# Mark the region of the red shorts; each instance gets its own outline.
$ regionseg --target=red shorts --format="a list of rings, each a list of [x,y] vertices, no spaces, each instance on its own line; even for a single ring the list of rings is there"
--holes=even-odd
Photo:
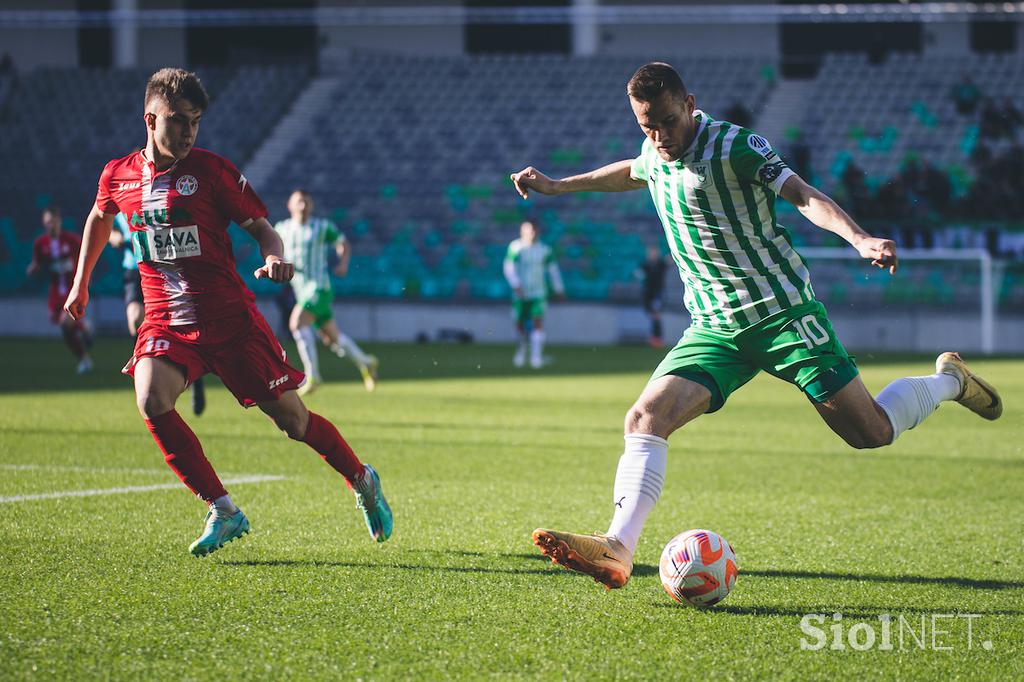
[[[305,381],[305,375],[288,364],[285,353],[260,312],[253,306],[243,308],[241,315],[185,326],[166,326],[147,321],[139,328],[134,354],[122,372],[134,376],[135,365],[143,357],[163,357],[182,367],[189,384],[209,372],[218,376],[239,402],[245,407],[276,400],[285,392],[299,388]]]

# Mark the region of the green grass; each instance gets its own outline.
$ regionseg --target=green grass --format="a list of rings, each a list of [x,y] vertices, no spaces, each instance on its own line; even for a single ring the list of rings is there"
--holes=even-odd
[[[362,458],[378,467],[396,515],[396,535],[382,547],[372,543],[342,481],[307,447],[286,440],[257,411],[244,412],[219,384],[210,389],[208,413],[196,420],[180,405],[223,475],[282,475],[286,479],[230,487],[253,523],[253,533],[201,561],[185,550],[200,530],[204,508],[182,488],[114,495],[0,503],[0,678],[237,679],[325,678],[410,679],[462,678],[711,679],[1009,679],[1024,676],[1024,450],[1024,360],[1001,359],[974,363],[1004,391],[1004,419],[988,424],[952,403],[889,449],[852,451],[831,434],[795,389],[762,375],[734,396],[723,411],[696,421],[672,438],[666,487],[639,545],[635,575],[625,589],[607,592],[588,579],[551,566],[533,549],[529,533],[538,525],[581,531],[604,530],[610,516],[612,479],[621,448],[621,419],[661,354],[642,348],[553,348],[557,365],[541,372],[511,370],[509,347],[378,346],[384,378],[378,393],[366,394],[345,362],[324,357],[329,382],[307,402],[338,425]],[[130,381],[117,373],[129,353],[128,341],[100,340],[95,374],[76,378],[71,360],[56,341],[0,341],[5,368],[0,392],[0,496],[175,483],[134,409]],[[706,611],[680,607],[661,591],[656,566],[662,545],[674,534],[695,526],[715,529],[731,541],[741,564],[737,587],[724,603]],[[888,614],[927,630],[925,651],[905,631],[904,650],[801,651],[800,618],[807,613],[843,613],[843,628]],[[930,359],[860,356],[865,382],[876,392],[894,377],[928,372]],[[965,619],[942,619],[942,614],[977,614],[968,651]],[[932,649],[932,616],[940,633]]]

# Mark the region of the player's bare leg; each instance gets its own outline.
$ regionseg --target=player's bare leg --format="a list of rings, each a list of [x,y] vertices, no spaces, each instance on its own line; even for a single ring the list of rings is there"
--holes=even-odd
[[[144,319],[144,309],[142,304],[136,301],[131,301],[126,306],[126,316],[128,329],[131,336],[135,337]]]
[[[316,336],[312,326],[314,319],[313,315],[300,305],[296,305],[292,310],[289,320],[289,328],[295,340],[306,377],[306,382],[299,390],[301,395],[312,393],[322,381],[320,374],[316,341]]]
[[[321,339],[328,348],[337,356],[341,358],[348,357],[356,366],[359,370],[363,380],[365,388],[369,391],[374,391],[378,378],[379,361],[376,356],[365,353],[352,338],[340,331],[333,318],[322,325],[320,331]]]
[[[154,439],[164,454],[165,461],[191,491],[209,505],[203,533],[189,548],[194,556],[205,556],[249,531],[249,521],[231,499],[206,456],[198,439],[175,409],[175,403],[187,387],[186,377],[181,367],[164,358],[143,357],[135,364],[134,374],[137,405]]]
[[[611,525],[605,534],[582,535],[540,528],[534,531],[533,540],[553,562],[588,575],[609,588],[620,588],[628,582],[632,568],[632,559],[644,522],[660,496],[667,464],[667,439],[671,433],[707,411],[710,407],[711,393],[706,387],[685,378],[669,375],[651,381],[627,414],[625,422],[625,450],[618,464],[613,494],[614,512]]]
[[[83,374],[93,369],[93,362],[88,352],[89,339],[87,331],[82,320],[76,320],[67,314],[62,312],[59,323],[64,341],[78,361],[77,374]]]
[[[989,384],[969,370],[957,353],[944,353],[936,360],[936,374],[898,379],[882,390],[876,398],[872,397],[858,376],[828,401],[816,404],[816,408],[829,427],[851,446],[857,448],[875,448],[890,444],[902,433],[915,427],[930,415],[945,401],[956,401],[987,419],[997,419],[1002,413],[1002,403],[996,390]]]
[[[383,494],[379,476],[373,467],[360,461],[332,423],[317,414],[309,411],[295,391],[286,391],[278,400],[259,403],[258,407],[291,439],[305,443],[317,452],[328,464],[342,475],[355,494],[358,508],[362,511],[370,535],[378,542],[383,542],[391,536],[393,525],[393,515]]]

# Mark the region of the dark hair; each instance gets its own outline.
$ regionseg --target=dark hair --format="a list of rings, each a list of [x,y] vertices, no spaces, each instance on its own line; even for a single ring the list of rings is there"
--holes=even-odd
[[[688,97],[688,91],[680,76],[671,65],[663,62],[651,62],[639,68],[629,80],[627,86],[627,94],[633,99],[644,102],[650,102],[656,99],[664,92],[668,92],[681,99]]]
[[[49,204],[43,208],[42,213],[50,213],[56,215],[61,215],[61,207],[56,204]]]
[[[312,198],[311,192],[304,187],[296,187],[290,192],[289,197],[297,193],[298,193],[308,198]]]
[[[531,218],[527,218],[522,220],[520,226],[521,227],[524,225],[529,224],[533,228],[535,232],[540,232],[540,226],[537,220]]]
[[[180,99],[184,99],[200,110],[205,110],[209,104],[209,97],[198,76],[194,73],[178,68],[167,67],[159,70],[150,77],[147,83],[144,106],[148,106],[153,99],[157,98],[172,106]]]

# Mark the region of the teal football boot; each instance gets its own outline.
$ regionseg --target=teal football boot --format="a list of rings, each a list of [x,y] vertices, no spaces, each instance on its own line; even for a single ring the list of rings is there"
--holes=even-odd
[[[383,494],[379,476],[373,467],[368,464],[364,464],[365,473],[357,484],[353,486],[358,508],[362,510],[369,533],[378,543],[382,543],[390,537],[393,527],[393,517],[392,512]]]
[[[249,532],[250,524],[244,513],[239,509],[234,515],[229,515],[211,505],[205,520],[205,529],[201,536],[189,546],[189,550],[192,555],[199,557],[205,556],[217,550],[227,543]]]

